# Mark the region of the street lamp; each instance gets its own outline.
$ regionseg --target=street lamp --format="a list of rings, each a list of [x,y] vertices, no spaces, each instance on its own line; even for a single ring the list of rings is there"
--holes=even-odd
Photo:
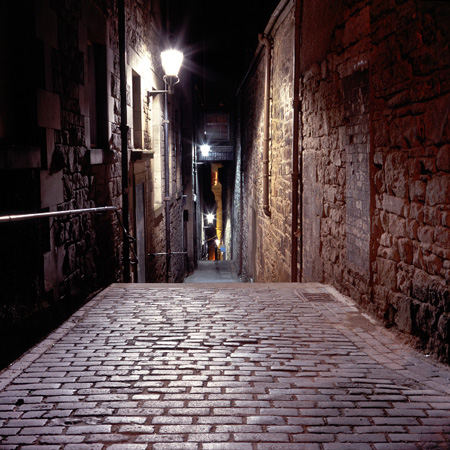
[[[204,144],[200,146],[200,149],[202,157],[208,157],[210,150],[210,146],[208,144]]]
[[[169,49],[161,52],[161,60],[163,69],[165,73],[163,79],[166,86],[166,90],[155,90],[149,91],[148,95],[153,96],[162,93],[173,94],[173,86],[179,82],[178,74],[183,60],[183,53],[175,49]]]
[[[171,250],[170,227],[170,185],[169,180],[170,176],[169,159],[169,125],[168,102],[168,94],[173,94],[173,86],[179,82],[178,74],[183,60],[183,53],[174,49],[169,49],[161,53],[161,61],[165,74],[163,78],[167,90],[152,90],[148,92],[148,96],[154,96],[158,94],[164,93],[164,150],[165,158],[164,167],[165,189],[164,195],[165,209],[166,259],[166,282],[169,282],[171,263]]]

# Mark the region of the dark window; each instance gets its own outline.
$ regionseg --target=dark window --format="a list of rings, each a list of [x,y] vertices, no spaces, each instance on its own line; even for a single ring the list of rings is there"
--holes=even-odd
[[[206,137],[209,142],[214,141],[229,141],[230,137],[229,132],[229,117],[228,113],[219,112],[217,113],[207,113],[205,116],[205,127]]]
[[[108,143],[107,135],[108,133],[107,110],[106,81],[106,49],[104,45],[97,44],[90,42],[88,44],[88,72],[89,94],[89,108],[90,130],[90,144],[91,148],[106,148]]]
[[[133,121],[133,131],[134,149],[142,149],[143,147],[142,115],[141,88],[141,77],[137,73],[133,71],[132,81]]]

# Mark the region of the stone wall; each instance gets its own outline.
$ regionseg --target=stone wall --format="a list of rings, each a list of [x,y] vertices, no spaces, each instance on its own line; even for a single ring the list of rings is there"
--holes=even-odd
[[[355,3],[351,10],[344,11],[336,29],[332,45],[325,60],[311,65],[302,77],[301,85],[303,136],[302,142],[303,148],[303,242],[304,280],[320,280],[338,285],[346,294],[369,303],[371,294],[371,209],[372,201],[370,173],[370,125],[369,120],[370,100],[369,49],[369,8],[365,2]]]
[[[450,145],[450,59],[449,6],[443,2],[406,0],[380,2],[360,1],[347,2],[339,11],[323,56],[302,67],[301,84],[301,108],[302,192],[303,280],[330,283],[390,325],[418,337],[424,348],[446,362],[450,360],[450,222]],[[241,91],[241,150],[243,154],[242,175],[237,181],[245,186],[240,201],[244,202],[241,255],[244,273],[254,273],[257,281],[286,281],[290,272],[290,193],[292,106],[292,73],[287,69],[292,63],[293,22],[292,11],[280,18],[271,35],[274,42],[271,109],[270,200],[272,215],[269,219],[261,213],[261,193],[263,58],[259,59]],[[303,36],[303,48],[314,40],[313,36]],[[248,218],[254,204],[256,226]]]
[[[237,155],[242,154],[242,169],[238,162],[236,193],[242,188],[241,201],[235,198],[235,202],[243,201],[234,220],[241,220],[243,229],[249,232],[242,235],[241,249],[236,258],[242,259],[242,275],[244,279],[252,279],[260,282],[290,281],[290,223],[291,197],[290,193],[291,179],[291,163],[292,129],[291,125],[292,113],[290,106],[292,70],[290,59],[292,52],[292,28],[293,20],[291,15],[286,21],[280,23],[273,35],[273,57],[271,93],[270,153],[270,162],[269,166],[270,178],[269,188],[270,194],[270,217],[263,212],[261,200],[262,194],[262,151],[264,131],[263,125],[264,117],[264,88],[265,66],[264,49],[261,48],[257,66],[253,73],[251,82],[245,85],[240,93],[242,109],[240,113],[241,119]],[[234,246],[233,255],[238,250]]]
[[[122,218],[121,106],[117,4],[108,0],[23,0],[5,6],[1,35],[15,44],[0,50],[0,66],[9,68],[0,77],[0,174],[2,193],[14,188],[14,194],[0,202],[0,214],[9,214],[116,206]],[[122,245],[124,233],[114,212],[101,215],[85,213],[8,226],[0,231],[2,266],[9,267],[1,277],[3,293],[0,309],[0,340],[12,339],[26,329],[35,328],[37,332],[47,332],[43,324],[51,326],[69,314],[92,294],[112,282],[121,280],[123,271]],[[165,252],[165,229],[161,201],[154,192],[163,192],[164,173],[155,163],[154,156],[160,166],[164,156],[164,141],[162,137],[163,103],[147,93],[152,90],[164,88],[159,57],[163,42],[160,21],[150,2],[125,0],[126,42],[128,153],[128,166],[130,234],[137,235],[136,185],[144,182],[143,199],[145,247],[142,253],[148,280],[157,273],[155,281],[164,281],[165,265],[151,261],[148,252]],[[178,130],[171,130],[170,142],[171,180],[171,218],[173,229],[172,243],[174,251],[181,251],[182,228],[181,161]],[[184,275],[183,263],[176,260],[173,265],[173,281],[180,281]],[[170,123],[175,124],[176,105],[170,111]]]
[[[169,125],[168,146],[169,156],[166,152],[164,129],[164,94],[159,94],[155,97],[148,95],[149,91],[165,89],[161,64],[159,60],[160,53],[167,43],[163,41],[163,35],[157,21],[157,16],[151,14],[151,2],[144,3],[130,1],[127,13],[127,41],[131,49],[127,58],[128,68],[128,85],[127,89],[130,93],[133,88],[132,83],[137,77],[140,82],[140,98],[127,98],[128,106],[128,120],[130,124],[131,172],[135,174],[129,178],[130,188],[130,229],[132,234],[139,239],[137,212],[136,184],[145,184],[144,206],[145,248],[139,259],[139,265],[145,265],[145,282],[181,282],[186,272],[183,255],[172,255],[167,269],[166,250],[166,224],[165,189],[168,184],[170,203],[170,235],[171,251],[182,252],[183,231],[182,220],[183,211],[181,142],[180,133],[180,109],[181,83],[175,87],[175,95],[168,95],[168,111]],[[142,123],[134,123],[135,104],[140,101],[142,108]],[[142,127],[142,138],[136,140],[135,129]],[[168,162],[169,181],[165,179],[165,169],[166,157]],[[138,281],[137,268],[135,268],[133,281]],[[169,277],[165,278],[168,271]]]
[[[450,163],[450,6],[442,2],[408,1],[398,5],[398,9],[384,9],[374,5],[370,10],[373,43],[375,47],[372,56],[371,72],[372,88],[372,128],[374,209],[373,215],[374,251],[376,257],[374,264],[374,290],[373,301],[388,323],[395,324],[402,330],[418,335],[429,352],[437,353],[443,359],[450,359]]]

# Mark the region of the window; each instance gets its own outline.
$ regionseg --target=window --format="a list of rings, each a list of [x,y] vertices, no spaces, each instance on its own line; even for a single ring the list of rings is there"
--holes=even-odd
[[[132,94],[133,116],[133,133],[134,149],[143,149],[143,141],[142,118],[142,110],[141,87],[141,77],[137,73],[133,71],[132,76]]]
[[[88,70],[89,104],[90,148],[107,148],[108,142],[107,136],[108,132],[107,124],[107,100],[106,77],[106,49],[104,45],[97,44],[90,41],[88,43]]]
[[[229,130],[229,117],[228,113],[219,112],[217,113],[205,113],[205,130],[207,139],[209,142],[214,141],[230,141]]]

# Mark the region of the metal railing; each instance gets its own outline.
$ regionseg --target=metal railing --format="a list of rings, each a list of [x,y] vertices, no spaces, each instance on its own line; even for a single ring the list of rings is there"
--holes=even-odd
[[[49,217],[55,217],[69,215],[73,215],[85,213],[105,213],[109,211],[115,212],[116,217],[123,232],[125,237],[127,238],[130,244],[135,243],[136,239],[128,233],[128,231],[125,227],[118,212],[118,208],[114,206],[107,206],[105,207],[87,208],[81,209],[67,210],[47,212],[24,214],[0,216],[0,223],[20,221],[44,218]],[[130,264],[137,265],[138,263],[138,258],[134,247],[130,245],[129,247],[133,255],[133,260],[130,260]]]
[[[83,209],[69,210],[56,211],[52,212],[36,213],[14,215],[0,216],[0,222],[9,222],[26,220],[42,218],[47,217],[54,217],[59,216],[79,214],[87,212],[93,212],[100,213],[110,211],[115,211],[117,214],[117,208],[113,206],[108,207],[88,208]]]

